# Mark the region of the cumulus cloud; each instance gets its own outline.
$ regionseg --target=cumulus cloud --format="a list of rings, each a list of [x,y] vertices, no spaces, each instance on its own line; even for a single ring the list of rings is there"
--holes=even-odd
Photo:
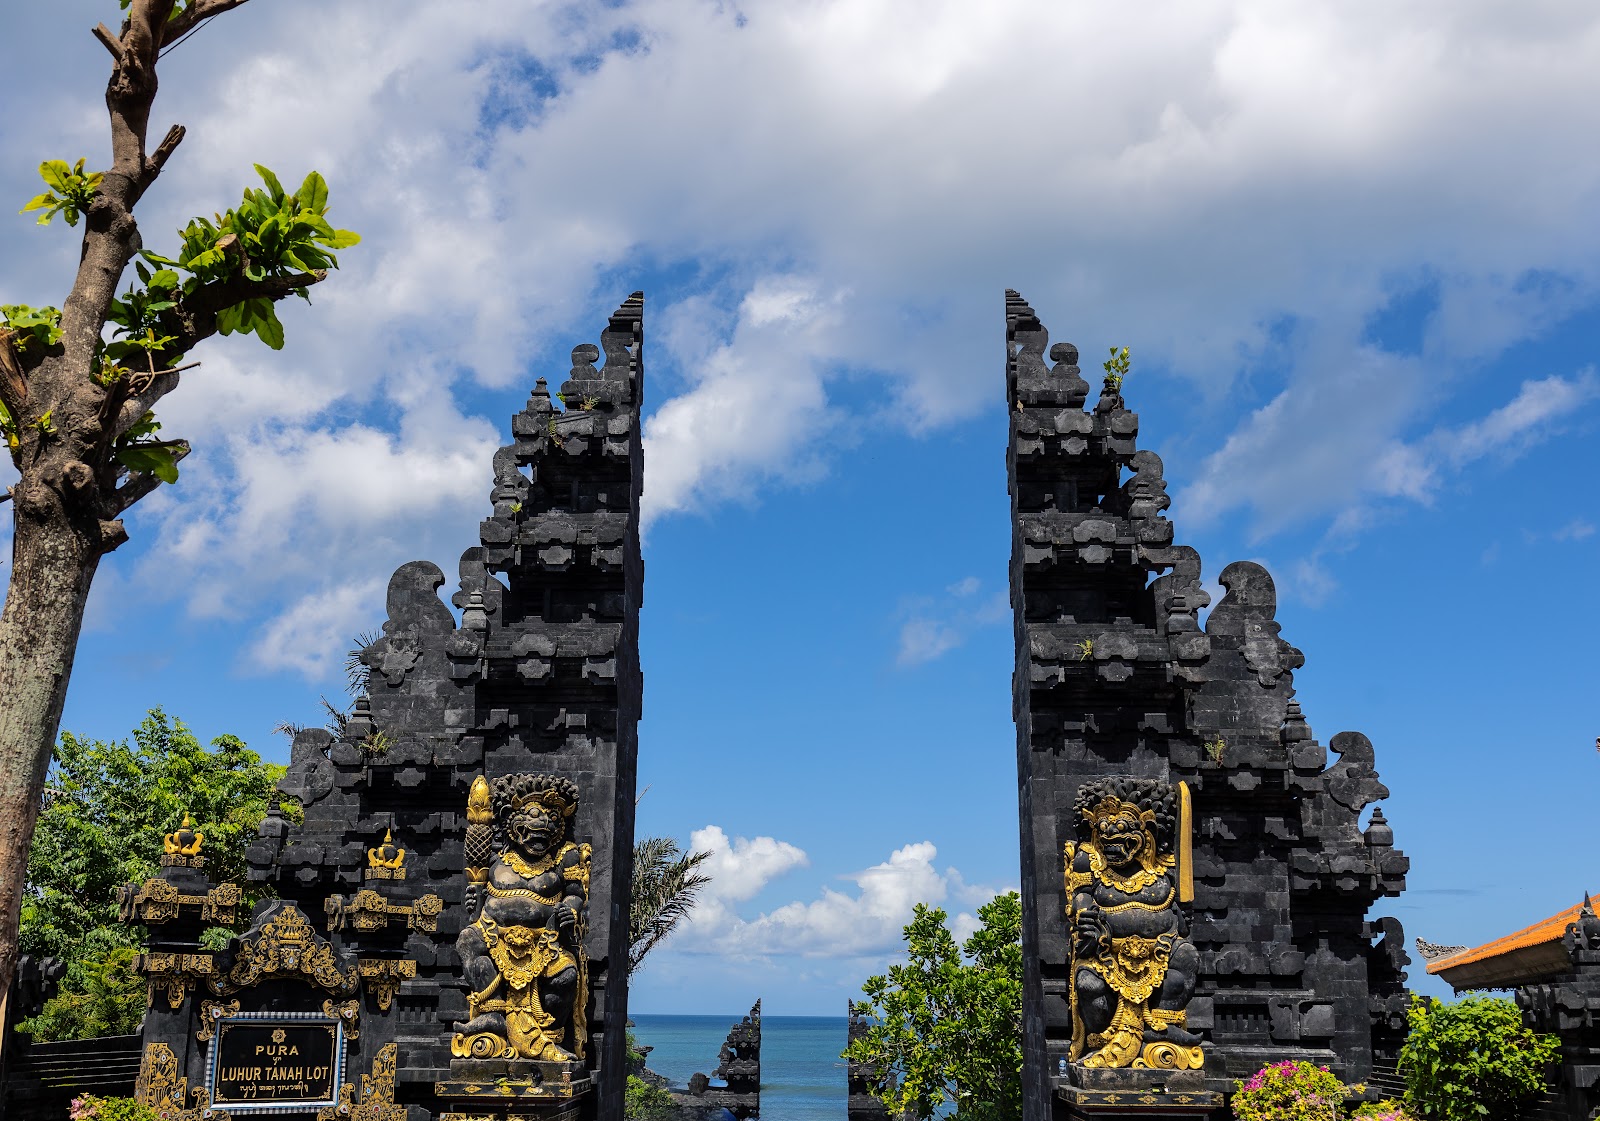
[[[950,904],[973,909],[996,894],[991,888],[967,884],[955,868],[936,869],[937,848],[930,842],[917,842],[896,849],[886,861],[840,878],[855,884],[854,893],[824,886],[816,900],[790,902],[750,918],[742,917],[732,903],[752,897],[760,889],[751,885],[760,875],[733,878],[733,895],[719,885],[716,875],[674,947],[678,952],[726,955],[741,958],[776,956],[821,957],[855,957],[887,954],[895,950],[916,903]],[[804,854],[770,838],[759,838],[746,844],[747,858],[740,860],[738,840],[731,850],[740,869],[792,866],[796,856],[803,862]],[[709,827],[694,834],[694,848],[703,847],[702,838],[719,845],[726,845],[720,828]],[[974,915],[961,910],[951,922],[962,936],[977,927]]]
[[[711,825],[691,833],[690,851],[710,853],[701,868],[712,879],[704,894],[724,901],[737,902],[752,898],[774,879],[795,868],[808,866],[809,861],[805,852],[794,845],[764,836],[748,839],[743,837],[729,838],[720,826]]]
[[[365,235],[308,308],[287,310],[290,345],[279,355],[220,339],[162,414],[199,449],[161,512],[169,586],[197,589],[192,608],[286,618],[304,604],[277,576],[285,567],[323,574],[314,596],[369,570],[389,537],[444,538],[463,529],[461,461],[482,455],[502,425],[471,416],[471,393],[530,381],[527,357],[555,341],[584,342],[642,267],[683,282],[650,296],[649,518],[703,510],[825,471],[859,424],[930,430],[997,405],[999,290],[1022,289],[1063,336],[1090,347],[1129,342],[1143,366],[1201,384],[1233,434],[1201,470],[1188,500],[1213,514],[1245,506],[1261,535],[1377,499],[1424,500],[1472,451],[1557,401],[1555,385],[1448,444],[1414,436],[1457,390],[1456,375],[1597,298],[1600,229],[1591,219],[1600,152],[1568,141],[1600,126],[1600,13],[1582,5],[1457,5],[1444,20],[1432,2],[1163,0],[1144,7],[858,0],[497,4],[464,19],[440,4],[284,1],[242,7],[166,58],[156,126],[181,118],[190,135],[141,209],[146,243],[161,248],[187,216],[227,205],[260,161],[291,177],[314,165],[329,177],[336,221]],[[8,151],[104,160],[103,57],[84,31],[98,16],[88,2],[29,6],[10,25],[22,49],[0,80],[14,113]],[[71,236],[0,223],[0,302],[57,303],[77,261]],[[1416,353],[1394,354],[1366,337],[1402,277],[1432,276],[1437,296]],[[1227,408],[1239,373],[1282,351],[1287,368],[1267,407],[1237,416]],[[398,460],[417,509],[343,483]],[[948,651],[950,625],[933,616],[911,628],[909,651]],[[32,156],[0,166],[0,191],[19,200],[32,194]],[[287,553],[274,538],[295,501],[317,510]],[[840,408],[843,375],[871,379],[870,408]],[[299,469],[279,499],[262,486],[256,462]]]
[[[963,644],[975,630],[1003,623],[1010,619],[1009,593],[1003,590],[984,597],[982,580],[969,576],[947,587],[941,597],[917,597],[903,605],[901,611],[906,616],[899,630],[896,664],[904,668],[931,662]]]
[[[1186,518],[1203,524],[1239,507],[1251,511],[1253,537],[1258,540],[1296,523],[1326,518],[1328,542],[1347,541],[1373,518],[1370,504],[1388,499],[1430,503],[1444,478],[1481,458],[1513,454],[1557,431],[1558,424],[1600,396],[1600,382],[1593,370],[1524,381],[1512,401],[1461,427],[1440,426],[1413,439],[1407,436],[1423,393],[1424,367],[1419,361],[1367,348],[1342,370],[1327,370],[1327,377],[1295,383],[1255,412],[1203,464],[1197,479],[1178,496]]]

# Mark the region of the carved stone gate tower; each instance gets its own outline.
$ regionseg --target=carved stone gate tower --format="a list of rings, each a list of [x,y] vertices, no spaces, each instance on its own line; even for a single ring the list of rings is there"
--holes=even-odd
[[[612,315],[599,343],[574,348],[571,369],[554,402],[542,377],[512,424],[513,440],[495,455],[491,515],[481,523],[480,543],[462,553],[453,613],[437,596],[446,576],[429,561],[406,563],[391,578],[383,633],[360,653],[369,685],[340,734],[309,730],[296,736],[283,791],[305,808],[300,827],[274,809],[249,855],[253,873],[307,916],[326,916],[326,938],[366,981],[363,1048],[396,1044],[394,1100],[446,1115],[470,1101],[473,1116],[621,1117],[625,1076],[626,971],[641,677],[637,640],[644,574],[639,541],[643,297],[636,292]],[[443,900],[435,930],[419,929],[409,912],[425,894]],[[373,983],[388,986],[380,1012]]]
[[[1218,1108],[1232,1081],[1282,1058],[1309,1059],[1356,1081],[1393,1056],[1404,1027],[1404,951],[1398,922],[1365,918],[1374,900],[1401,892],[1408,865],[1379,809],[1363,831],[1363,807],[1386,796],[1366,737],[1350,731],[1332,737],[1333,765],[1294,701],[1293,673],[1304,657],[1279,636],[1273,581],[1259,564],[1234,562],[1218,576],[1226,593],[1201,626],[1198,616],[1210,603],[1195,550],[1175,543],[1160,459],[1137,448],[1138,418],[1123,402],[1119,377],[1109,375],[1093,408],[1071,344],[1047,348],[1047,330],[1017,292],[1006,293],[1009,488],[1013,515],[1011,590],[1015,619],[1014,717],[1017,725],[1024,921],[1025,1118],[1040,1121],[1129,1107],[1129,1091],[1174,1116],[1202,1117]]]

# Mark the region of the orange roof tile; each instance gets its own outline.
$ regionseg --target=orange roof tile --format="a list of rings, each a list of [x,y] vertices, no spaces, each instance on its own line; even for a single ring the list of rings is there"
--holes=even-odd
[[[1576,922],[1584,904],[1580,903],[1516,932],[1428,963],[1426,973],[1440,975],[1456,989],[1510,987],[1562,972],[1572,967],[1561,941],[1568,927]]]

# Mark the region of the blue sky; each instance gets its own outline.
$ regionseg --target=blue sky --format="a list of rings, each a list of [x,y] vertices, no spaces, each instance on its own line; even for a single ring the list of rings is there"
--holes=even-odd
[[[1555,912],[1600,884],[1589,854],[1600,728],[1586,594],[1596,568],[1600,219],[1600,15],[1586,4],[1161,2],[1142,6],[858,0],[441,5],[398,0],[276,0],[234,11],[166,59],[154,132],[181,119],[190,135],[142,210],[146,243],[159,250],[186,217],[230,204],[259,161],[290,179],[315,166],[330,180],[336,220],[366,236],[308,307],[286,309],[287,349],[214,339],[161,418],[197,446],[178,485],[143,502],[99,576],[63,725],[81,734],[121,737],[156,703],[209,737],[229,731],[281,759],[274,723],[317,720],[317,696],[339,697],[349,639],[380,624],[386,576],[406,559],[453,565],[488,507],[489,458],[536,375],[563,376],[566,356],[630,290],[647,291],[647,570],[640,829],[713,847],[718,883],[692,926],[656,953],[634,987],[639,1012],[738,1012],[760,995],[771,1014],[833,1014],[890,955],[917,899],[963,914],[1017,880],[1001,292],[1018,287],[1087,365],[1114,344],[1134,355],[1126,393],[1166,466],[1178,538],[1201,549],[1209,580],[1233,559],[1262,560],[1278,579],[1284,636],[1307,653],[1299,694],[1318,739],[1358,729],[1374,740],[1398,844],[1412,856],[1411,890],[1390,906],[1413,936],[1474,944]],[[105,160],[104,55],[87,28],[116,14],[109,0],[65,0],[17,12],[0,194],[24,203],[40,158]],[[73,237],[20,216],[0,224],[0,302],[58,303],[76,261]]]

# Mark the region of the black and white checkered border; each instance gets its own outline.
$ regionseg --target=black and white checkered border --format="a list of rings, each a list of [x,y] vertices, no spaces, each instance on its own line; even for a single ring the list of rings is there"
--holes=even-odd
[[[223,1107],[212,1106],[232,1114],[293,1114],[338,1105],[338,1095],[342,1084],[348,1046],[343,1021],[320,1012],[244,1012],[227,1014],[214,1020],[213,1038],[207,1045],[205,1061],[207,1099],[213,1100],[222,1028],[225,1024],[240,1022],[315,1023],[331,1024],[337,1030],[332,1084],[333,1094],[332,1100],[300,1101],[289,1104],[267,1104],[257,1105],[230,1101]]]

